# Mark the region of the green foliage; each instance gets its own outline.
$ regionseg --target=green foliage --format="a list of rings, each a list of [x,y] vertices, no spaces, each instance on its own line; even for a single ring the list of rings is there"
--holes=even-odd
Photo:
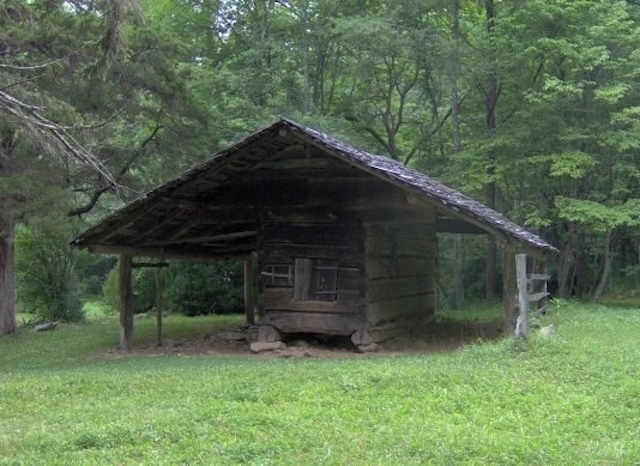
[[[622,226],[636,226],[640,224],[640,200],[636,199],[631,199],[623,204],[611,207],[593,201],[572,199],[561,196],[557,196],[555,201],[559,217],[570,222],[587,225],[593,230],[597,232],[606,232]]]
[[[167,272],[165,281],[167,285],[165,294],[167,306],[185,315],[191,316],[207,314],[225,314],[243,311],[243,266],[241,261],[218,261],[210,263],[193,263],[182,261],[173,261]]]
[[[279,464],[378,464],[382,465],[457,464],[482,465],[635,464],[640,456],[637,440],[638,358],[636,334],[640,321],[639,308],[619,309],[565,302],[556,318],[558,334],[551,338],[532,337],[526,348],[518,348],[512,340],[481,342],[452,353],[412,354],[393,356],[287,360],[244,357],[166,355],[154,358],[144,354],[113,358],[106,350],[116,344],[117,322],[94,322],[77,326],[63,326],[51,334],[20,333],[16,338],[0,340],[0,391],[5,395],[0,413],[0,463],[13,464]],[[167,337],[177,338],[218,331],[233,322],[219,316],[193,319],[171,315],[166,322]],[[152,345],[154,336],[153,321],[136,321],[137,345]]]
[[[243,262],[233,261],[218,261],[210,263],[195,263],[183,261],[170,261],[170,267],[163,272],[165,306],[171,311],[190,316],[213,314],[229,314],[243,311]],[[134,312],[139,313],[148,312],[156,308],[155,269],[143,268],[133,270]],[[109,275],[104,285],[103,294],[105,303],[115,311],[119,308],[119,270],[116,266]]]
[[[50,227],[43,230],[41,226],[32,225],[18,229],[16,237],[16,258],[17,292],[22,311],[37,315],[41,320],[52,321],[56,320],[77,321],[84,319],[82,307],[83,290],[76,269],[78,258],[82,253],[70,247],[67,243],[69,236],[68,225],[57,228]]]
[[[117,263],[116,265],[109,273],[102,287],[102,297],[105,304],[111,312],[117,313],[120,308],[120,299],[119,276],[119,268]]]
[[[155,283],[154,270],[147,268],[139,268],[133,270],[132,274],[133,302],[134,313],[145,313],[155,310],[156,304],[156,287]],[[112,312],[118,312],[120,307],[119,267],[117,263],[109,273],[102,289],[102,295],[104,302]]]
[[[245,1],[141,0],[139,12],[128,2],[30,2],[0,1],[1,49],[7,65],[1,71],[9,93],[42,108],[45,116],[67,126],[83,125],[91,127],[71,133],[112,169],[123,186],[120,200],[102,194],[88,217],[90,223],[154,186],[176,176],[189,166],[283,114],[330,133],[371,152],[387,154],[486,202],[487,186],[496,187],[496,209],[544,236],[564,251],[559,268],[563,294],[569,294],[568,283],[577,283],[572,291],[585,295],[596,288],[603,262],[614,256],[614,275],[638,264],[636,201],[639,197],[640,99],[639,6],[615,0],[533,0],[525,2],[456,2],[399,0]],[[72,186],[77,205],[90,205],[101,185],[94,176],[72,164],[53,170],[43,145],[16,131],[16,116],[0,110],[0,140],[12,151],[10,176],[0,176],[1,210],[21,219],[36,218],[53,205],[62,212],[72,209],[67,198],[58,191]],[[167,289],[169,304],[198,313],[217,302],[226,310],[237,307],[237,300],[217,291],[194,300],[186,298],[190,282],[203,283],[203,274],[184,270],[189,280],[178,277],[174,290]],[[474,248],[462,272],[468,297],[474,298],[481,288],[482,248]],[[152,272],[136,272],[137,310],[153,308]],[[116,51],[106,55],[112,4],[123,6]],[[453,142],[454,116],[452,94],[454,83],[460,100],[457,110],[460,148]],[[79,275],[88,277],[93,294],[104,279],[103,271],[93,275],[91,263]],[[487,109],[491,78],[498,84],[496,107]],[[443,264],[443,289],[455,273],[450,262]],[[496,23],[488,29],[486,7],[494,4]],[[107,285],[109,300],[118,302],[112,278]],[[495,115],[495,128],[488,128],[488,111]],[[450,249],[442,257],[454,257]]]

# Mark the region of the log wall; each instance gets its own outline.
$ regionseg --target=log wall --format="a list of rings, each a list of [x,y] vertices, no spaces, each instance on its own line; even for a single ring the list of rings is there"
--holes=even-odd
[[[272,325],[285,332],[305,332],[348,335],[363,326],[366,307],[362,246],[362,230],[357,222],[340,222],[336,220],[330,223],[324,222],[322,217],[314,221],[289,224],[286,218],[281,217],[277,219],[264,219],[259,235],[259,267],[260,271],[259,292],[260,323]]]
[[[368,324],[371,328],[382,325],[395,324],[401,327],[426,322],[434,315],[435,301],[436,241],[434,223],[385,223],[381,224],[365,224],[366,279],[367,295],[369,305],[367,317]]]
[[[260,205],[258,234],[259,286],[258,307],[261,324],[270,324],[285,332],[307,332],[348,335],[367,330],[385,337],[378,330],[392,326],[405,328],[429,319],[434,312],[435,244],[435,209],[404,190],[341,162],[313,151],[307,151],[303,154],[287,153],[287,160],[276,158],[241,178],[242,189],[234,189],[232,194],[251,198],[251,205]]]

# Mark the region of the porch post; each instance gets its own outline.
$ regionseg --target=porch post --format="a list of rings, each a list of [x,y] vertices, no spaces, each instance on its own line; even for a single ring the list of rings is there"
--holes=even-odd
[[[164,310],[163,291],[163,267],[159,267],[154,270],[155,274],[156,296],[156,322],[157,326],[156,331],[157,346],[160,347],[162,346],[162,334],[163,314]]]
[[[503,298],[504,312],[503,329],[506,334],[512,333],[515,327],[517,318],[516,307],[518,290],[517,289],[516,268],[515,249],[511,244],[507,244],[503,249]]]
[[[120,349],[131,351],[133,344],[133,300],[132,277],[132,255],[123,253],[120,257],[119,272],[120,296]]]
[[[516,263],[516,270],[518,294],[519,315],[515,331],[517,337],[526,340],[528,336],[528,314],[529,300],[527,274],[527,254],[517,254],[515,259]]]
[[[255,271],[254,264],[256,253],[251,253],[244,263],[244,300],[246,319],[247,323],[251,324],[255,324],[255,315],[254,310],[255,306],[254,285],[255,285],[254,280]]]

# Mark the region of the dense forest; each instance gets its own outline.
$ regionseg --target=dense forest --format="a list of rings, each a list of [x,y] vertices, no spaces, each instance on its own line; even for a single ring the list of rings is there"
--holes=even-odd
[[[15,330],[14,300],[23,311],[42,312],[53,318],[81,317],[82,301],[89,295],[108,295],[114,259],[89,255],[69,248],[69,239],[93,222],[216,151],[284,115],[331,134],[365,150],[396,159],[470,195],[544,237],[562,250],[552,267],[558,295],[597,298],[608,292],[634,288],[640,277],[640,3],[614,0],[393,0],[0,0],[0,335]],[[459,305],[464,299],[493,298],[500,293],[499,250],[487,240],[453,235],[441,238],[439,298],[442,305]],[[217,281],[216,294],[241,277],[237,265],[171,266],[174,303],[185,302],[189,283]],[[136,282],[141,297],[153,281],[141,273]],[[224,296],[225,308],[233,309],[234,296]]]

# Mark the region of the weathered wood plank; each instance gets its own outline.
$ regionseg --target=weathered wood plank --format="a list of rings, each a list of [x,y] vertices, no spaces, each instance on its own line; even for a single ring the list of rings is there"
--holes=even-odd
[[[515,259],[516,261],[516,276],[518,291],[519,314],[515,331],[516,336],[522,339],[528,339],[528,308],[529,304],[527,284],[527,258],[526,254],[517,254]]]
[[[255,266],[255,254],[252,253],[244,262],[244,302],[246,322],[250,324],[255,324],[255,311],[254,313],[255,305],[255,277],[256,273]]]
[[[338,335],[349,335],[363,326],[364,322],[358,318],[356,314],[334,314],[312,313],[305,313],[281,311],[267,311],[266,315],[260,318],[260,323],[274,326],[281,331],[289,333],[304,333],[302,332]]]
[[[291,262],[297,257],[334,259],[339,260],[341,265],[348,265],[357,267],[363,260],[362,254],[356,249],[343,245],[330,245],[283,243],[271,243],[261,242],[262,254],[263,261],[267,262],[272,261]]]
[[[378,302],[371,302],[368,307],[367,318],[368,322],[373,325],[378,325],[382,323],[427,318],[433,315],[435,298],[434,293],[425,293],[420,295],[400,297],[394,299]]]
[[[364,228],[366,236],[379,236],[399,238],[407,238],[424,239],[428,238],[435,239],[435,226],[434,221],[426,218],[416,222],[404,223],[391,222],[387,224],[377,223],[365,223]]]
[[[311,280],[313,269],[313,262],[311,259],[303,258],[295,258],[294,275],[294,282],[293,299],[298,301],[303,300],[307,300],[309,297],[309,292],[311,284]]]
[[[338,290],[336,301],[328,301],[310,300],[304,301],[293,299],[293,290],[290,288],[267,288],[259,294],[259,304],[262,309],[277,309],[306,312],[352,313],[359,312],[362,305],[366,304],[366,300],[362,294],[357,290]]]
[[[129,351],[133,348],[133,314],[134,316],[133,303],[132,272],[132,255],[124,254],[120,256],[119,274],[120,296],[120,325],[121,329],[120,336],[120,348]]]
[[[433,274],[436,268],[435,256],[425,257],[407,257],[405,256],[393,258],[388,255],[372,255],[367,257],[366,264],[366,275],[368,279],[388,278],[413,276]]]
[[[206,244],[246,238],[257,237],[257,230],[253,229],[246,231],[238,231],[216,234],[212,234],[201,236],[191,236],[178,238],[170,240],[157,240],[138,243],[141,247],[158,247],[187,244]]]
[[[338,299],[335,301],[321,301],[311,300],[303,301],[293,299],[293,292],[291,288],[267,288],[259,296],[259,306],[266,311],[271,310],[284,310],[304,312],[331,313],[338,313],[351,314],[360,312],[360,307],[366,303],[365,298],[350,290],[345,291],[339,290],[337,295]]]
[[[265,206],[276,205],[305,205],[308,201],[308,191],[306,178],[298,178],[278,179],[270,177],[253,180],[248,176],[238,177],[238,181],[231,181],[216,189],[209,191],[206,198],[200,200],[206,204],[216,204],[230,206],[236,205],[240,206],[255,205]]]
[[[271,225],[281,226],[283,225],[298,224],[302,226],[307,225],[317,225],[356,224],[357,218],[354,212],[331,205],[307,205],[303,206],[296,206],[278,207],[276,206],[261,210],[259,213],[260,220],[263,226],[267,228]]]
[[[516,312],[517,302],[517,288],[515,260],[515,251],[512,245],[509,243],[503,252],[503,301],[504,311],[503,328],[506,334],[510,334],[513,330],[515,326],[517,318]]]
[[[420,256],[435,256],[436,244],[427,237],[423,238],[392,238],[381,236],[368,236],[365,241],[365,249],[368,255],[385,254],[404,254]]]
[[[377,224],[386,225],[398,222],[413,224],[420,228],[426,224],[430,224],[430,220],[433,215],[430,210],[422,207],[418,207],[407,204],[384,205],[371,203],[372,204],[366,204],[350,206],[345,206],[345,208],[357,214],[359,219],[370,225]]]
[[[156,301],[156,342],[158,347],[162,347],[162,333],[163,321],[164,305],[163,294],[164,290],[163,269],[161,268],[156,268],[154,271],[155,275]]]
[[[97,244],[88,246],[88,250],[93,253],[106,254],[128,254],[151,258],[165,258],[186,259],[196,261],[211,261],[216,259],[246,257],[251,251],[255,249],[255,245],[249,244],[245,245],[231,246],[227,248],[220,249],[206,248],[198,248],[198,250],[190,250],[154,247],[156,248],[113,245],[107,244]]]
[[[316,224],[308,225],[293,225],[281,226],[269,225],[260,232],[262,241],[266,243],[295,243],[357,247],[361,239],[361,233],[357,226]]]
[[[372,280],[368,280],[368,295],[370,302],[384,301],[407,296],[412,296],[424,293],[430,293],[434,291],[434,274],[427,274],[427,275],[387,278]]]
[[[282,158],[274,159],[259,165],[259,171],[261,176],[264,176],[263,170],[274,170],[279,171],[300,170],[304,172],[314,169],[318,169],[321,173],[325,170],[331,167],[335,167],[335,164],[327,157],[306,157],[302,158]]]

